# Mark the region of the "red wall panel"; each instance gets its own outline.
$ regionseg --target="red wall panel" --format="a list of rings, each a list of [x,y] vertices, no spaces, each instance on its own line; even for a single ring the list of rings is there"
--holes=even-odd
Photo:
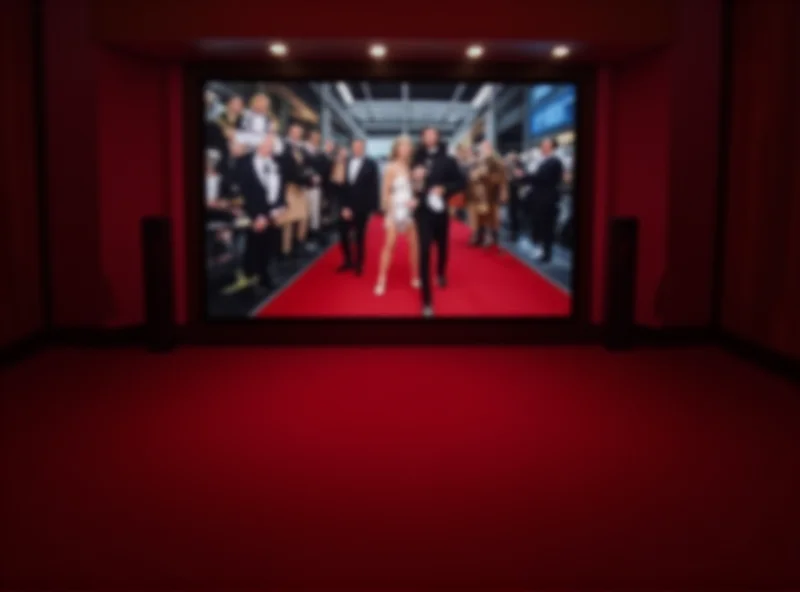
[[[592,322],[602,323],[604,307],[607,218],[617,215],[635,215],[642,219],[642,247],[639,264],[639,322],[676,327],[703,327],[711,322],[711,291],[714,267],[718,180],[718,143],[721,53],[721,0],[710,0],[700,3],[687,1],[674,3],[677,16],[674,41],[669,48],[615,68],[599,68],[595,98],[594,229],[593,245]]]
[[[675,42],[670,50],[672,63],[669,168],[670,166],[667,253],[667,266],[660,305],[666,324],[674,326],[702,326],[711,322],[711,298],[715,259],[715,242],[718,195],[719,112],[720,98],[721,46],[721,0],[705,0],[701,2],[684,2],[679,4],[679,22]]]
[[[44,45],[45,63],[47,156],[49,241],[52,291],[52,316],[54,324],[61,327],[95,325],[101,321],[105,305],[109,300],[100,267],[100,222],[97,190],[96,59],[98,50],[89,37],[88,18],[88,3],[82,0],[44,0]]]
[[[225,0],[93,0],[93,30],[98,39],[108,43],[134,46],[147,42],[192,42],[202,38],[279,36],[284,39],[302,37],[339,38],[368,37],[420,39],[448,38],[469,40],[520,39],[539,39],[624,44],[656,44],[669,42],[672,31],[674,2],[670,0],[560,0],[495,0],[487,10],[485,6],[474,11],[461,0],[405,0],[402,9],[387,14],[385,4],[371,0],[351,0],[337,2],[329,0],[308,0],[275,4],[257,0],[236,0],[235,7]]]
[[[169,174],[169,135],[170,129],[167,65],[102,51],[97,58],[97,136],[98,146],[97,163],[100,224],[101,267],[109,300],[101,323],[105,326],[125,326],[143,322],[142,264],[140,242],[140,222],[143,216],[168,214]]]
[[[767,3],[751,0],[738,0],[734,3],[733,32],[732,96],[722,323],[724,328],[739,337],[800,359],[800,186],[800,112],[800,3],[790,0],[777,0]]]
[[[173,262],[175,273],[175,317],[177,323],[185,323],[187,319],[187,296],[186,225],[186,198],[184,183],[184,160],[185,156],[184,137],[184,119],[183,115],[184,99],[184,84],[182,68],[178,65],[171,65],[168,72],[168,118],[169,146],[168,163],[170,175],[169,182],[169,212],[172,217],[175,240],[173,246],[174,251]]]
[[[608,221],[611,215],[611,143],[612,83],[612,76],[608,68],[602,68],[597,73],[595,95],[595,127],[594,164],[593,210],[592,272],[591,291],[592,295],[590,317],[592,324],[602,324],[605,312],[607,241]]]
[[[610,139],[611,150],[610,165],[610,199],[612,216],[635,216],[640,220],[638,266],[636,323],[647,326],[660,326],[663,322],[663,314],[657,307],[666,263],[667,218],[670,176],[669,165],[670,131],[670,83],[671,65],[669,52],[659,52],[617,67],[612,71],[613,105],[611,110]]]
[[[32,4],[27,0],[11,0],[3,4],[3,15],[0,21],[0,92],[0,253],[2,257],[2,277],[0,281],[0,348],[34,335],[43,328],[40,255],[36,166],[36,151],[33,16]]]
[[[58,327],[95,326],[113,327],[141,323],[143,315],[142,269],[139,238],[139,222],[143,216],[170,213],[170,131],[174,125],[170,112],[168,64],[113,53],[93,42],[89,34],[89,4],[87,0],[47,0],[45,4],[48,156],[50,235],[53,289],[53,323]]]

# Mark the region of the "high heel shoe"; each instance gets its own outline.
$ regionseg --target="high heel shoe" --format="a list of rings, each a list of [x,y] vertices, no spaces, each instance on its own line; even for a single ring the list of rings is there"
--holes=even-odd
[[[411,284],[412,288],[417,289],[419,289],[421,287],[421,283],[419,278],[415,278],[411,280]]]
[[[384,295],[385,291],[386,288],[384,283],[377,283],[374,289],[374,293],[376,296],[380,296]]]

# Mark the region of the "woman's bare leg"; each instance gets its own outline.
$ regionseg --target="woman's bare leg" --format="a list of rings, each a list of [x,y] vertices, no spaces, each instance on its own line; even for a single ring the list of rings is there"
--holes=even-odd
[[[381,295],[384,293],[387,280],[388,271],[391,261],[396,240],[396,230],[394,224],[388,223],[385,229],[385,239],[380,258],[378,279],[375,288],[376,295]]]

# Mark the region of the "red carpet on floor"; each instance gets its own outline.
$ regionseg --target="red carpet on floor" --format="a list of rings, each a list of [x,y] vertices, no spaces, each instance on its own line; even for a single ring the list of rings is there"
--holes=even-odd
[[[231,590],[304,587],[509,588],[563,590],[788,590],[800,583],[800,394],[795,386],[714,349],[637,351],[615,356],[597,348],[404,348],[182,349],[165,356],[136,351],[51,351],[0,372],[0,440],[2,444],[0,588],[18,590]]]
[[[383,218],[376,216],[368,223],[364,274],[359,279],[352,274],[338,274],[334,272],[343,260],[338,244],[334,246],[287,288],[256,314],[261,317],[391,317],[420,316],[420,293],[411,287],[408,246],[404,236],[398,238],[385,294],[379,298],[372,294],[378,272],[379,257],[384,241]],[[519,317],[534,316],[563,317],[571,314],[571,298],[568,292],[557,287],[505,251],[468,248],[469,228],[461,222],[451,222],[448,288],[434,291],[434,304],[437,315],[455,317]],[[435,266],[436,254],[434,249],[431,261]]]

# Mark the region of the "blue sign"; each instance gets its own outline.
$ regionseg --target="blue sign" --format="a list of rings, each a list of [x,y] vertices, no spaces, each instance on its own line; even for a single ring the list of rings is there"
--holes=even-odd
[[[554,85],[546,84],[542,84],[538,85],[534,85],[531,90],[531,102],[533,105],[549,94],[555,88]]]
[[[575,124],[576,91],[574,86],[564,87],[563,92],[559,92],[553,99],[535,107],[532,111],[530,121],[530,133],[535,136],[545,134],[553,130],[567,128]]]

